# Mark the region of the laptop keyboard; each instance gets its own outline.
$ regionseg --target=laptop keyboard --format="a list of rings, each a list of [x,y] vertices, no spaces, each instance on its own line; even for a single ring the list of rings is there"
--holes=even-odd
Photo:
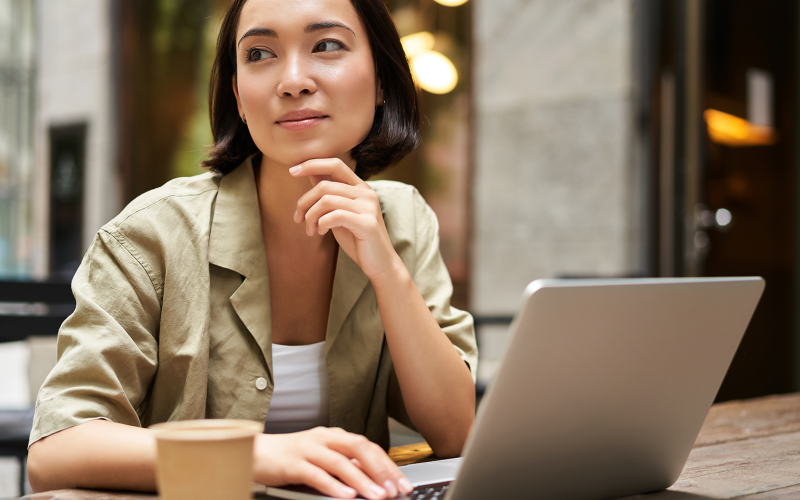
[[[405,497],[398,497],[401,498],[407,498],[413,500],[443,500],[451,482],[444,482],[442,483],[438,483],[420,486],[416,487],[410,494]]]

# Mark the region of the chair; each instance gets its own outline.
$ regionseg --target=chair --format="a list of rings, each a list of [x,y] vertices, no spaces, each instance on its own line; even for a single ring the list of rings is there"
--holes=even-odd
[[[24,341],[30,337],[56,336],[62,323],[75,309],[75,302],[69,282],[0,281],[0,342]],[[26,478],[25,463],[27,456],[27,446],[33,419],[33,407],[26,410],[0,410],[0,456],[13,456],[20,460],[20,471],[19,486],[21,495],[25,493]]]
[[[474,315],[473,318],[477,339],[480,349],[480,333],[483,326],[492,326],[507,327],[513,322],[513,316],[507,315],[488,315],[484,316],[478,315]],[[476,405],[479,404],[487,388],[483,382],[479,380],[476,386]]]

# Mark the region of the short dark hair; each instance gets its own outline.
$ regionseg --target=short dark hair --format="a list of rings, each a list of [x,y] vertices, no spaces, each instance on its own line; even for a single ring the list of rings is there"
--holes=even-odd
[[[419,116],[417,92],[410,71],[409,64],[390,14],[382,0],[351,0],[367,32],[378,78],[382,87],[385,104],[377,108],[371,129],[366,138],[352,150],[352,156],[357,164],[355,173],[363,179],[367,179],[400,160],[419,144]],[[240,119],[232,83],[236,70],[236,35],[241,11],[247,0],[233,0],[223,20],[217,41],[216,56],[212,67],[209,91],[209,109],[214,146],[209,152],[209,158],[201,163],[210,170],[224,174],[230,172],[249,156],[259,151],[247,127]]]

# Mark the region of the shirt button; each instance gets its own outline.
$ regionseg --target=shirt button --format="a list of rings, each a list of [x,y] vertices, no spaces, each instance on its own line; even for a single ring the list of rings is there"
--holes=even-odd
[[[255,384],[257,389],[260,390],[264,390],[267,386],[267,380],[263,377],[259,377],[258,379],[257,377]]]

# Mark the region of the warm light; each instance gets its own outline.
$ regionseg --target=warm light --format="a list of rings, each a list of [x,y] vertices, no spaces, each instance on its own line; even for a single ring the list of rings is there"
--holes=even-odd
[[[467,0],[434,0],[438,3],[445,6],[453,6],[451,7],[459,6],[465,3],[466,3]]]
[[[756,125],[746,120],[727,113],[712,109],[708,109],[703,113],[708,126],[709,136],[713,142],[730,146],[744,146],[769,145],[777,142],[777,131],[772,127]]]
[[[731,223],[732,219],[732,215],[730,211],[724,208],[721,208],[716,211],[715,217],[716,221],[719,226],[726,226]]]
[[[425,52],[427,52],[433,49],[435,42],[435,38],[433,34],[423,31],[406,36],[401,38],[401,43],[408,58],[411,59]]]
[[[421,88],[431,93],[438,94],[446,94],[454,89],[458,81],[458,75],[455,67],[449,59],[440,53],[433,51],[427,51],[411,59],[411,65],[412,73]]]
[[[456,68],[450,60],[442,54],[432,50],[436,41],[434,35],[428,32],[418,32],[401,38],[401,42],[410,64],[412,73],[418,85],[423,89],[431,93],[444,94],[453,90],[458,82],[458,76]]]

